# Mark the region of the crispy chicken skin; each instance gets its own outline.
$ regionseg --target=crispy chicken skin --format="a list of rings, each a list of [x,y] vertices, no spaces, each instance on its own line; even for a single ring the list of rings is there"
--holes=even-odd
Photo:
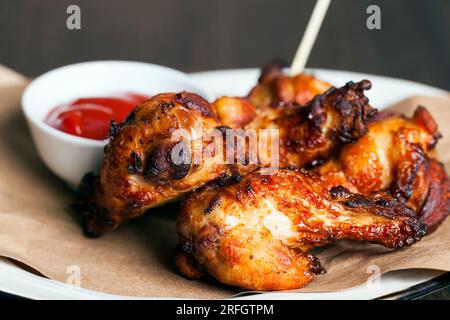
[[[280,107],[296,105],[303,106],[311,102],[313,98],[324,93],[328,90],[332,88],[331,84],[317,79],[313,76],[303,73],[293,76],[284,75],[282,68],[282,64],[278,62],[273,62],[263,68],[258,83],[250,92],[247,97],[220,97],[211,105],[221,123],[232,128],[244,128],[253,121],[261,117],[272,118],[277,118],[282,111],[279,110]]]
[[[206,272],[223,283],[251,290],[280,290],[300,288],[306,285],[317,275],[324,271],[319,262],[309,251],[314,247],[324,245],[340,239],[351,239],[376,243],[389,248],[399,248],[411,245],[425,234],[426,227],[417,218],[414,211],[385,193],[377,193],[369,195],[356,195],[342,187],[327,189],[322,181],[308,172],[283,169],[271,175],[265,175],[258,171],[250,174],[240,182],[223,187],[213,183],[194,193],[187,198],[177,219],[177,228],[181,240],[175,255],[175,262],[182,274],[187,277],[196,279]]]
[[[301,167],[329,157],[333,153],[337,152],[342,145],[354,142],[366,132],[368,122],[372,119],[377,111],[368,104],[368,99],[363,92],[371,88],[371,83],[367,79],[357,83],[350,82],[340,88],[330,88],[324,93],[317,96],[305,106],[293,104],[279,108],[266,107],[261,109],[257,118],[245,128],[264,128],[277,129],[279,133],[279,167]]]
[[[180,238],[180,243],[176,250],[175,261],[181,273],[187,277],[195,279],[207,273],[224,283],[252,290],[279,290],[300,288],[310,282],[315,275],[323,271],[318,261],[309,253],[310,249],[341,239],[351,239],[376,243],[394,249],[410,245],[435,229],[450,213],[450,182],[443,166],[434,157],[434,148],[440,136],[437,126],[430,113],[423,107],[418,107],[411,119],[395,114],[381,113],[377,120],[369,124],[367,133],[352,144],[345,145],[335,157],[310,170],[280,170],[271,175],[264,175],[257,171],[247,176],[239,183],[224,185],[213,183],[194,193],[185,200],[177,220],[177,228]]]
[[[278,63],[272,63],[263,68],[258,83],[250,92],[248,96],[249,101],[259,108],[269,106],[273,107],[282,106],[291,103],[295,103],[301,105],[305,105],[317,95],[321,94],[332,87],[328,82],[321,81],[310,75],[302,73],[294,76],[283,75],[282,64]]]
[[[88,173],[81,183],[75,209],[82,219],[86,233],[96,237],[105,231],[114,229],[131,219],[143,215],[147,209],[177,199],[188,192],[224,174],[227,166],[218,158],[222,155],[212,153],[210,157],[204,156],[198,164],[186,161],[177,164],[172,161],[172,150],[179,142],[174,140],[172,134],[176,129],[190,130],[198,127],[206,131],[216,128],[219,124],[208,102],[198,95],[191,93],[168,93],[157,95],[138,106],[124,122],[111,128],[110,141],[105,149],[105,154],[99,177]],[[184,140],[189,150],[187,157],[194,158],[194,144],[206,149],[211,144],[207,142]]]
[[[331,160],[315,169],[325,183],[330,187],[342,185],[354,192],[368,194],[375,191],[386,190],[399,201],[405,203],[421,216],[431,230],[447,216],[450,210],[449,202],[450,196],[448,178],[442,165],[434,158],[434,148],[440,136],[435,122],[430,113],[423,107],[418,107],[411,119],[397,114],[380,115],[380,120],[369,124],[367,134],[362,137],[354,144],[345,145],[337,158]]]
[[[439,162],[433,159],[429,164],[430,183],[427,195],[420,210],[420,220],[427,225],[428,232],[434,231],[445,219],[450,214],[450,181],[443,165]]]
[[[184,92],[179,94],[171,93],[157,95],[139,105],[122,124],[111,126],[111,139],[106,148],[100,176],[86,175],[81,184],[74,209],[82,219],[87,235],[97,236],[106,231],[114,229],[133,218],[141,216],[150,208],[178,199],[194,189],[230,172],[245,175],[259,167],[300,167],[333,153],[343,144],[352,142],[365,133],[367,123],[376,112],[368,103],[363,91],[371,87],[369,80],[358,83],[350,83],[339,89],[333,88],[315,98],[305,107],[294,105],[260,113],[247,101],[231,108],[231,112],[224,112],[224,107],[237,102],[231,98],[222,104],[220,99],[212,105],[198,95]],[[172,151],[179,145],[179,141],[173,141],[172,134],[178,128],[190,132],[200,127],[205,137],[216,128],[224,135],[229,127],[254,129],[258,141],[254,160],[249,149],[244,147],[244,159],[237,159],[237,149],[229,146],[226,138],[218,143],[213,138],[209,141],[186,141],[190,151],[183,155],[189,160],[177,165],[171,159]],[[260,129],[279,129],[279,161],[273,161],[271,139],[266,143],[261,143]],[[199,163],[192,163],[198,144],[201,150],[213,150],[210,154],[202,152]],[[230,165],[225,153],[230,147],[235,157]],[[245,137],[237,141],[236,146],[245,146],[248,141]],[[223,142],[224,148],[219,147]]]
[[[224,126],[229,127],[233,129],[245,128],[248,124],[255,120],[257,116],[257,110],[255,105],[245,98],[235,97],[228,97],[224,96],[219,98],[211,104],[211,107],[214,111],[220,123]]]
[[[290,102],[282,107],[261,106],[252,108],[253,104],[249,103],[248,99],[224,97],[219,99],[212,104],[212,108],[216,111],[222,124],[232,128],[254,129],[258,135],[259,129],[276,129],[279,135],[279,160],[278,167],[300,167],[328,157],[344,144],[353,143],[366,132],[367,125],[376,113],[376,109],[370,106],[364,92],[371,88],[371,83],[367,79],[357,83],[350,82],[340,88],[331,88],[316,97],[305,106]],[[265,167],[274,166],[267,151],[271,149],[271,144],[265,146],[265,150],[258,150],[259,166]],[[246,118],[242,115],[253,115]]]

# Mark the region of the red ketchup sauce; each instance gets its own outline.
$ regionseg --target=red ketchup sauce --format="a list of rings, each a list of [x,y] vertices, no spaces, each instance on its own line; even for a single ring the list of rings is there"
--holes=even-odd
[[[149,99],[148,96],[132,93],[127,93],[111,97],[100,97],[80,98],[72,102],[58,106],[51,111],[44,120],[47,124],[59,130],[76,136],[98,140],[103,140],[107,138],[111,120],[113,120],[117,123],[123,121],[130,112],[139,104],[145,100]]]

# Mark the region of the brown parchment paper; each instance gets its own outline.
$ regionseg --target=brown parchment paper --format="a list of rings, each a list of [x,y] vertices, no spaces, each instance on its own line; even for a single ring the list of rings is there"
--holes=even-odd
[[[33,268],[46,277],[59,281],[73,283],[74,265],[80,272],[80,286],[85,288],[113,294],[139,296],[195,298],[224,298],[239,293],[238,289],[223,285],[212,279],[191,281],[177,275],[172,262],[172,252],[177,240],[175,225],[176,208],[172,207],[163,208],[116,231],[94,240],[84,237],[69,208],[73,198],[73,192],[67,187],[46,168],[37,155],[20,108],[20,96],[27,82],[25,78],[0,65],[0,256],[11,258]],[[369,277],[367,266],[377,265],[383,273],[394,270],[423,268],[450,271],[450,218],[435,232],[409,248],[397,251],[390,251],[378,246],[349,242],[342,242],[322,249],[317,254],[328,273],[319,277],[308,286],[298,291],[331,291],[344,289],[365,283]],[[415,97],[401,102],[393,108],[408,114],[419,104],[427,106],[437,120],[444,137],[438,144],[441,157],[449,170],[450,160],[450,96],[446,98]]]

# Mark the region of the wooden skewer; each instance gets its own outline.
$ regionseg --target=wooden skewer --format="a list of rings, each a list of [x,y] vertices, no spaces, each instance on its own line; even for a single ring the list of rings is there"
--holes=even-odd
[[[317,0],[317,1],[308,24],[301,41],[298,47],[290,68],[290,74],[297,74],[303,72],[304,69],[312,48],[316,39],[326,13],[330,4],[331,0]]]

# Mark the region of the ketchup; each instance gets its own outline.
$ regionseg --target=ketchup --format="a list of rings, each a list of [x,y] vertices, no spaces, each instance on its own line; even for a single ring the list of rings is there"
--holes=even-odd
[[[117,123],[123,121],[130,112],[139,104],[150,97],[133,93],[126,93],[113,97],[103,97],[81,98],[69,103],[58,106],[47,115],[45,122],[51,126],[59,130],[76,136],[98,140],[103,140],[107,138],[111,120],[113,120]]]

